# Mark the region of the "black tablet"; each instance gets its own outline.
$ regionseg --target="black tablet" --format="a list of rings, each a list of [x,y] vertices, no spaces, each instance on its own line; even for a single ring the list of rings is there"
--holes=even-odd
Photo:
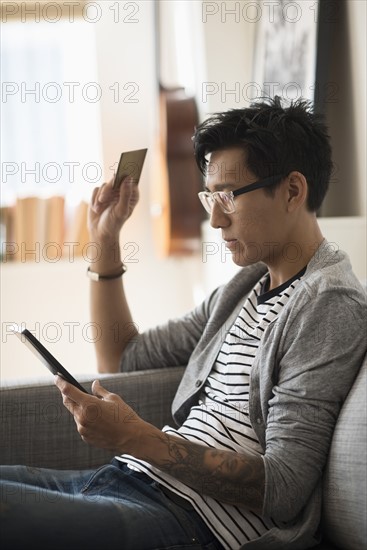
[[[23,329],[17,325],[13,324],[12,328],[13,332],[17,335],[21,342],[25,344],[44,364],[49,369],[52,374],[62,376],[67,381],[83,392],[89,394],[89,392],[78,383],[76,379],[72,376],[40,342],[30,331],[25,328]]]

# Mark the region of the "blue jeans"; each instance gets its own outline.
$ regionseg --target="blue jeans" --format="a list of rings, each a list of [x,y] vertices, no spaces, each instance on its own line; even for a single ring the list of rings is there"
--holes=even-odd
[[[193,549],[217,550],[223,548],[204,522],[188,502],[175,499],[163,490],[159,484],[143,473],[134,472],[117,460],[96,470],[80,471],[62,471],[20,466],[0,466],[1,492],[1,549],[27,548],[30,544],[33,548],[43,549],[88,548],[88,550],[108,548],[118,548],[122,550]]]

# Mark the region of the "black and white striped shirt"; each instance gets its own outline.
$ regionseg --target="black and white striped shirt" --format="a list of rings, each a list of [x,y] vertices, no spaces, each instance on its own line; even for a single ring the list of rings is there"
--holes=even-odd
[[[251,368],[265,329],[269,323],[273,322],[285,304],[306,269],[279,287],[271,291],[267,291],[269,275],[264,275],[249,294],[236,320],[228,332],[205,384],[197,405],[191,408],[189,416],[179,430],[167,426],[163,428],[164,432],[218,449],[224,449],[241,452],[245,449],[260,454],[264,454],[249,418],[249,397]],[[140,471],[144,471],[159,482],[189,501],[204,520],[225,548],[234,549],[260,536],[275,525],[273,519],[262,517],[243,508],[223,503],[210,497],[203,496],[170,476],[146,463],[124,454],[120,459]]]

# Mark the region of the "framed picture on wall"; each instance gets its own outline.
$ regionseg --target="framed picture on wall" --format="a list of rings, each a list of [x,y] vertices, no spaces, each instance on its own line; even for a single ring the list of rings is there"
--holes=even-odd
[[[274,3],[258,0],[258,12],[253,63],[254,69],[254,85],[252,89],[254,94],[254,99],[263,96],[271,96],[278,95],[286,99],[291,100],[301,97],[313,101],[315,92],[317,53],[318,23],[319,0],[304,0],[296,2],[289,0],[278,0]]]

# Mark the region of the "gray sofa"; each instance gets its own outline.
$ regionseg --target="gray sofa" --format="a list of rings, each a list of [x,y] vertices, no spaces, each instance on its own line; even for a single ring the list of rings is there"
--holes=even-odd
[[[2,421],[0,431],[1,453],[0,464],[23,464],[64,469],[79,469],[95,467],[111,459],[111,453],[90,447],[81,441],[72,418],[63,406],[59,393],[49,377],[41,381],[18,385],[13,383],[0,388]],[[324,478],[324,491],[322,524],[323,542],[316,548],[321,549],[363,550],[367,545],[366,520],[367,516],[366,495],[366,391],[367,361],[366,359],[340,413],[334,434]],[[146,420],[160,427],[167,423],[172,423],[170,406],[183,371],[183,366],[169,369],[159,369],[134,373],[121,373],[114,375],[95,375],[88,378],[78,377],[86,388],[90,388],[92,380],[98,377],[107,389],[120,395]]]

